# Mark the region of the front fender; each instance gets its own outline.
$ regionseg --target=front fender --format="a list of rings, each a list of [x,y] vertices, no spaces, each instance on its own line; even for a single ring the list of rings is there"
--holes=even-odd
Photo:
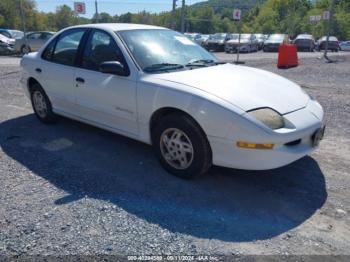
[[[150,124],[153,113],[162,108],[173,108],[187,113],[197,122],[206,134],[208,138],[213,137],[234,140],[235,134],[238,135],[244,134],[248,136],[253,136],[262,131],[260,128],[243,116],[245,112],[235,107],[228,103],[206,93],[202,94],[197,89],[192,91],[195,93],[189,93],[186,87],[180,84],[172,83],[172,87],[167,86],[160,82],[158,83],[143,81],[139,81],[137,89],[137,95],[138,113],[140,140],[141,140],[151,145]]]

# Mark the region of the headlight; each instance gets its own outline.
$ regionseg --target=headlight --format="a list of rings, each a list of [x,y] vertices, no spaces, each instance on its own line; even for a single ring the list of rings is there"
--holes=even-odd
[[[268,127],[274,130],[275,129],[283,128],[285,126],[283,118],[279,113],[269,108],[263,108],[254,110],[248,112],[248,114],[252,116],[256,119],[261,122]]]

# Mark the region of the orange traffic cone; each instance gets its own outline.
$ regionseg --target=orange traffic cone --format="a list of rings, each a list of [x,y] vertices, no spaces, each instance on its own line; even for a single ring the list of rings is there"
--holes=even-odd
[[[298,58],[297,49],[296,45],[292,44],[283,44],[279,46],[278,64],[278,68],[283,69],[285,69],[298,66],[299,64]]]

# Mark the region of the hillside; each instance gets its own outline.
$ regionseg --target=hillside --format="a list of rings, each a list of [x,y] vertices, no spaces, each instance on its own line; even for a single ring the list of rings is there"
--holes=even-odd
[[[210,1],[196,3],[191,6],[193,8],[200,8],[206,6],[212,7],[214,9],[215,13],[219,13],[223,12],[224,9],[233,9],[237,8],[239,9],[246,10],[245,11],[250,9],[258,4],[261,4],[265,2],[265,0],[208,0]]]

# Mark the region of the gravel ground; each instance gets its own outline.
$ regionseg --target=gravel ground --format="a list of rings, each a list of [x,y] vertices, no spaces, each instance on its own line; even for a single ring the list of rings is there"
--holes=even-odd
[[[164,172],[153,155],[150,147],[126,138],[83,124],[63,118],[56,124],[47,126],[38,122],[20,88],[18,59],[0,57],[0,179],[1,183],[0,200],[0,255],[78,255],[115,254],[124,255],[157,254],[188,255],[192,254],[225,255],[267,254],[278,255],[310,255],[314,254],[335,255],[350,255],[350,145],[350,55],[341,54],[336,56],[338,63],[326,64],[314,57],[302,57],[300,67],[287,70],[278,70],[273,58],[248,59],[247,65],[275,72],[299,83],[325,107],[327,123],[327,133],[319,149],[312,154],[288,166],[271,171],[251,172],[213,167],[207,176],[195,181],[184,181],[171,176]]]

